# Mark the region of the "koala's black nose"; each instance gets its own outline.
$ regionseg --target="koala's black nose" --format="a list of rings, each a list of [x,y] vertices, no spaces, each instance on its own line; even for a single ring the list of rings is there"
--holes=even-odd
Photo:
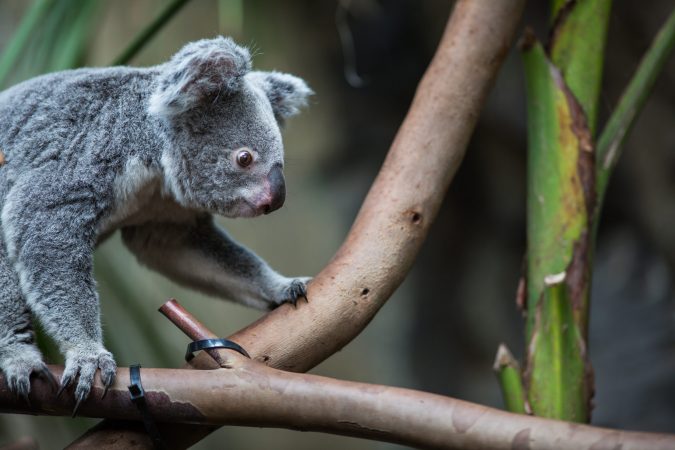
[[[286,190],[285,187],[285,181],[282,170],[280,166],[274,166],[268,175],[268,180],[270,187],[271,200],[269,204],[265,205],[264,213],[268,214],[282,207],[285,201]]]

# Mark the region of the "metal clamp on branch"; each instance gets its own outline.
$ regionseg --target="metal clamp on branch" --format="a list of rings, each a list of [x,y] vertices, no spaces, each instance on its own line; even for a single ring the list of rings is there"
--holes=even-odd
[[[137,407],[141,415],[145,428],[153,443],[155,449],[162,449],[166,448],[163,442],[160,434],[146,403],[145,392],[142,385],[141,376],[141,364],[129,366],[130,385],[128,387],[132,403]]]
[[[186,362],[190,362],[195,357],[194,353],[202,350],[213,349],[229,349],[237,352],[250,359],[250,357],[246,350],[236,343],[226,339],[219,338],[217,339],[207,339],[197,340],[189,343],[186,350],[185,359]]]

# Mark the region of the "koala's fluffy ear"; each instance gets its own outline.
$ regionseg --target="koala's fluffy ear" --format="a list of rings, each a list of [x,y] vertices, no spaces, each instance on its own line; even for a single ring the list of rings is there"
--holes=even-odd
[[[168,117],[174,116],[194,108],[220,94],[232,93],[239,89],[244,75],[251,70],[251,58],[247,49],[236,44],[232,39],[221,36],[217,38],[197,41],[186,45],[165,64],[161,68],[161,72],[157,80],[155,89],[150,99],[149,106],[150,113],[161,116]]]
[[[262,72],[254,71],[247,76],[260,85],[266,93],[278,122],[282,122],[287,118],[299,113],[301,108],[306,106],[309,96],[314,93],[301,78],[289,74],[277,72]]]

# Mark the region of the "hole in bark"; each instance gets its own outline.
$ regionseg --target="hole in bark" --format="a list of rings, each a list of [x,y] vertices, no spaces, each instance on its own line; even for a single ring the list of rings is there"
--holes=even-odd
[[[361,296],[364,297],[368,295],[370,291],[368,288],[363,288],[361,292]]]
[[[268,362],[270,359],[271,358],[267,355],[265,355],[262,357],[262,361],[264,362]]]
[[[412,223],[417,224],[419,224],[421,221],[422,217],[420,213],[416,212],[415,211],[412,215],[411,219]]]

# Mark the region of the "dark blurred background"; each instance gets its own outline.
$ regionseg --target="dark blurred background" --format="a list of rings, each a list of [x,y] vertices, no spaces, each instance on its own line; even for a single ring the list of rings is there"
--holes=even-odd
[[[446,22],[452,3],[438,0],[267,1],[257,0],[192,0],[130,64],[142,66],[162,63],[187,42],[224,33],[255,49],[254,67],[287,71],[305,78],[316,92],[308,111],[291,120],[285,131],[289,196],[283,210],[255,220],[222,220],[231,233],[287,275],[314,275],[325,265],[342,242],[400,124]],[[411,273],[387,305],[355,341],[313,371],[338,378],[420,389],[502,408],[499,389],[491,367],[498,344],[505,341],[520,359],[523,353],[523,322],[514,300],[524,252],[525,232],[525,105],[522,63],[515,48],[504,64],[459,171]],[[675,300],[673,278],[675,266],[675,61],[670,61],[630,137],[609,189],[596,256],[589,346],[596,376],[594,424],[625,429],[675,432]],[[258,318],[259,312],[187,291],[138,265],[115,236],[97,251],[96,267],[101,295],[106,344],[121,366],[139,362],[146,367],[179,367],[187,339],[155,311],[168,297],[175,297],[212,329],[225,336]],[[656,31],[674,6],[672,0],[651,0],[648,7],[644,2],[614,2],[609,33],[600,123],[607,118]],[[87,41],[75,55],[78,65],[106,66],[168,2],[120,0],[96,2],[80,26]],[[398,446],[327,435],[268,429],[224,427],[194,448],[354,449],[384,449]],[[94,420],[1,415],[0,445],[25,435],[34,436],[43,448],[61,448],[98,421]],[[0,48],[6,47],[31,1],[7,0],[0,1]],[[549,17],[545,2],[529,2],[524,21],[545,41]],[[10,84],[30,74],[46,57],[28,47]],[[60,361],[44,342],[50,359]]]

